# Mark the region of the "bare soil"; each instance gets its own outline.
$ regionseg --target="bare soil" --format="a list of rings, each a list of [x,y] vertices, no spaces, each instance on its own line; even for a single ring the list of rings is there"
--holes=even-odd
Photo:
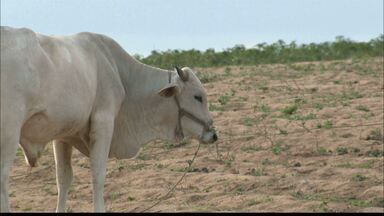
[[[368,59],[352,59],[343,61],[313,62],[236,67],[204,68],[195,68],[202,80],[209,96],[210,106],[219,135],[218,155],[214,145],[203,145],[190,171],[171,195],[149,211],[174,212],[213,212],[217,211],[254,212],[384,212],[383,139],[383,58]],[[156,141],[145,146],[136,158],[123,160],[109,159],[105,187],[105,197],[107,212],[139,212],[150,206],[166,193],[179,180],[198,147],[197,141],[188,141],[181,145]],[[11,173],[9,193],[12,211],[55,211],[57,196],[54,159],[50,143],[39,161],[39,166],[29,172],[23,154],[19,150]],[[91,176],[88,158],[74,149],[72,162],[74,171],[74,178],[67,201],[67,212],[93,212]]]

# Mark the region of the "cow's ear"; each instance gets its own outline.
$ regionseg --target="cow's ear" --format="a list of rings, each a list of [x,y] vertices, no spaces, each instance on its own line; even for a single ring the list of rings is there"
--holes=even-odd
[[[169,84],[159,91],[158,94],[163,97],[171,97],[176,95],[179,89],[178,85],[175,83],[171,83]]]
[[[182,81],[186,82],[187,80],[188,82],[189,76],[188,72],[183,70],[176,66],[175,67],[175,68],[178,74]]]

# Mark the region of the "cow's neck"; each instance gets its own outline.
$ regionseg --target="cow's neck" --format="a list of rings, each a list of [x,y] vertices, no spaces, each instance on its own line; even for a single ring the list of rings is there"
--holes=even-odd
[[[136,122],[145,130],[140,130],[138,134],[143,133],[144,135],[141,142],[145,143],[154,139],[174,139],[174,128],[177,121],[177,107],[173,99],[174,98],[165,98],[158,95],[158,92],[168,84],[169,80],[169,73],[168,71],[152,67],[139,63],[140,65],[136,71],[132,71],[136,86],[132,91],[127,93],[127,100],[130,101],[133,97],[136,103],[131,105],[139,110],[136,112],[140,114],[142,118]]]
[[[168,140],[174,140],[175,136],[174,132],[177,121],[177,116],[178,110],[173,98],[165,98],[158,95],[158,91],[165,87],[169,81],[169,72],[164,70],[145,65],[129,57],[123,66],[119,66],[120,74],[126,93],[126,97],[121,108],[117,121],[115,130],[118,136],[113,138],[118,144],[121,149],[129,148],[124,155],[130,154],[138,150],[144,144],[157,139]],[[116,153],[121,155],[122,150]],[[126,158],[131,156],[119,156]]]

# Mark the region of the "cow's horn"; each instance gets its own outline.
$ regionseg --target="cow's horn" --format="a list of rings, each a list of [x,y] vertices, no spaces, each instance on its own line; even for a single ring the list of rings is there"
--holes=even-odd
[[[175,66],[177,72],[182,81],[186,82],[188,80],[189,76],[187,72],[185,72],[177,66]]]

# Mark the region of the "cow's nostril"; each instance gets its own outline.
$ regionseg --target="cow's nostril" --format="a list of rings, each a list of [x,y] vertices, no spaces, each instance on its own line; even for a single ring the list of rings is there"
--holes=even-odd
[[[218,138],[216,134],[213,135],[213,140],[216,141],[217,141]]]

